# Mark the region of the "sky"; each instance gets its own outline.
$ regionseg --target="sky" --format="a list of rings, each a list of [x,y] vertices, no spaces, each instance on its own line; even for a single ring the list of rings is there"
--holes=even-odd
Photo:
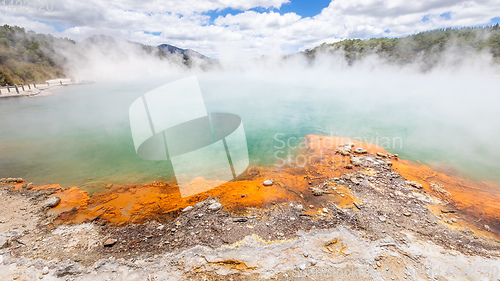
[[[488,25],[500,22],[500,0],[463,1],[459,0],[420,0],[416,1],[400,0],[199,0],[145,0],[141,1],[129,0],[118,1],[114,0],[41,0],[21,1],[0,0],[0,24],[17,25],[36,32],[50,34],[59,37],[65,37],[78,41],[95,34],[104,34],[149,45],[169,44],[183,48],[189,48],[216,59],[226,56],[251,58],[263,55],[287,54],[315,47],[325,42],[330,43],[350,38],[399,37],[437,28]]]

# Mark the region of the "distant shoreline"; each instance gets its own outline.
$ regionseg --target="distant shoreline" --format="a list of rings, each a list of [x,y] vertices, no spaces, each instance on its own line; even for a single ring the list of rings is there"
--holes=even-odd
[[[72,85],[89,83],[91,82],[84,81],[65,78],[58,78],[54,79],[48,80],[44,83],[39,84],[35,83],[30,83],[23,85],[8,86],[0,88],[0,98],[21,97],[32,97],[45,96],[53,94],[50,90],[65,86]]]

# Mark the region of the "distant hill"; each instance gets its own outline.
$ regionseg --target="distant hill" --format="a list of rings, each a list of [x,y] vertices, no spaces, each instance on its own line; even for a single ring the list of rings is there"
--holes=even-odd
[[[176,54],[185,55],[192,57],[196,57],[200,59],[209,59],[209,58],[193,50],[189,49],[182,49],[178,47],[172,45],[166,44],[162,44],[158,46],[158,48],[166,53]]]
[[[125,58],[133,52],[137,53],[138,49],[143,54],[161,60],[166,60],[189,67],[196,66],[202,69],[208,69],[214,65],[216,61],[192,50],[179,48],[165,43],[159,46],[151,46],[103,35],[94,35],[77,43],[66,38],[57,38],[50,35],[38,34],[32,31],[26,32],[24,28],[13,26],[5,25],[0,27],[0,86],[37,82],[38,83],[57,77],[65,77],[69,74],[66,68],[68,61],[68,57],[77,55],[85,59],[85,52],[97,49],[107,55],[119,58]]]
[[[483,51],[490,52],[497,62],[500,57],[500,28],[498,24],[492,26],[482,27],[452,28],[442,29],[424,32],[413,35],[400,38],[375,38],[362,40],[360,39],[350,39],[331,44],[323,44],[310,50],[303,52],[310,60],[314,60],[318,53],[337,53],[342,50],[346,59],[350,64],[372,54],[376,54],[390,62],[398,64],[406,64],[418,61],[422,63],[424,68],[432,68],[437,62],[444,52],[456,50],[455,56],[465,55],[467,51],[478,52]]]
[[[190,49],[182,49],[178,47],[172,45],[166,44],[162,44],[157,47],[166,54],[173,54],[182,56],[184,64],[191,66],[193,62],[193,60],[204,61],[208,63],[215,63],[215,60],[212,59],[203,55],[202,54]]]

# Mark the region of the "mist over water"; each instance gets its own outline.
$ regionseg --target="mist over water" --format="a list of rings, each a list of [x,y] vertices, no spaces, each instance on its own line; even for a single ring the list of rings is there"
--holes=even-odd
[[[196,70],[175,69],[155,61],[146,73],[147,63],[139,57],[117,64],[112,59],[104,60],[88,58],[87,71],[80,70],[78,79],[94,79],[97,83],[64,87],[45,97],[0,99],[0,177],[22,177],[37,184],[58,183],[65,187],[74,186],[95,190],[109,183],[148,182],[172,177],[172,170],[168,162],[143,160],[136,156],[130,129],[128,111],[131,103],[146,92],[169,82],[191,75],[197,75],[209,113],[234,113],[241,117],[246,133],[251,165],[258,164],[271,166],[281,157],[291,152],[291,157],[304,136],[308,134],[330,135],[351,138],[380,145],[390,152],[399,154],[401,158],[424,163],[438,169],[454,170],[473,179],[500,182],[500,116],[498,112],[500,81],[499,73],[488,56],[482,55],[457,60],[444,57],[442,64],[423,74],[416,65],[402,67],[385,64],[380,58],[372,57],[350,66],[339,56],[326,56],[311,63],[300,57],[292,57],[286,60],[271,58],[226,66],[207,72]],[[102,69],[94,73],[88,69]]]

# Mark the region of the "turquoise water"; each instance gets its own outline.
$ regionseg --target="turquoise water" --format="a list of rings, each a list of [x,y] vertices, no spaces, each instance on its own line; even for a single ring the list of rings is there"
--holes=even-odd
[[[295,79],[269,79],[231,75],[206,74],[198,76],[208,111],[234,113],[242,118],[249,148],[250,164],[273,165],[277,160],[276,151],[280,157],[295,148],[306,134],[333,135],[347,137],[378,144],[403,158],[428,164],[437,168],[451,168],[471,178],[500,182],[499,116],[494,105],[498,100],[496,90],[500,84],[497,80],[486,80],[491,84],[458,83],[453,79],[446,81],[426,78],[416,81],[402,79],[393,83],[384,82],[347,80],[342,77],[324,83],[306,82]],[[56,183],[64,187],[77,186],[91,190],[112,183],[142,183],[172,177],[172,168],[168,162],[143,160],[136,156],[129,125],[128,112],[130,104],[144,93],[179,77],[158,80],[99,83],[62,87],[49,96],[34,98],[16,98],[0,99],[0,177],[21,177],[38,185]]]

